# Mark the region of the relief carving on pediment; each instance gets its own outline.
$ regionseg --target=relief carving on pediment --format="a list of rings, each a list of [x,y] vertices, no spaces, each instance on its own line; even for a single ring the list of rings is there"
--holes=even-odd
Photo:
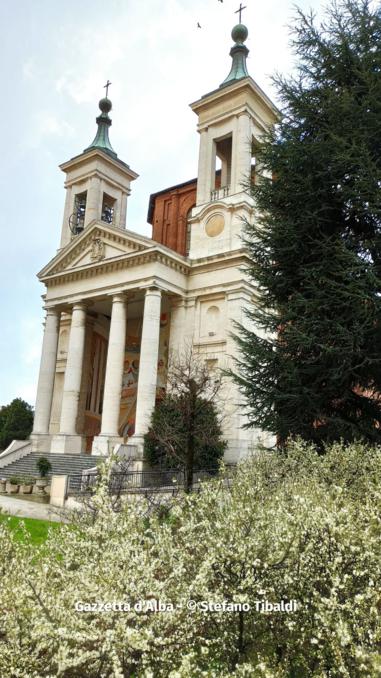
[[[105,245],[101,238],[98,237],[94,237],[91,242],[91,250],[90,259],[95,262],[103,260],[105,257]]]

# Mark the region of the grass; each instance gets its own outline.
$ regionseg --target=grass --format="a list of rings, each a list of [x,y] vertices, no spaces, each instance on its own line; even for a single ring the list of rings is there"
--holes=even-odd
[[[34,545],[40,545],[44,543],[48,535],[49,528],[58,529],[60,528],[60,523],[43,520],[28,518],[21,518],[4,514],[0,514],[0,523],[6,523],[6,524],[12,535],[17,541],[24,542],[28,540],[20,524],[22,521],[24,524],[26,529],[30,536],[30,542]]]

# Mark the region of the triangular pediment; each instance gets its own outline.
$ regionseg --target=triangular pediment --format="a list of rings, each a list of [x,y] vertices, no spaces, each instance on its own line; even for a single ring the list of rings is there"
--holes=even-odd
[[[71,271],[85,267],[97,266],[101,263],[129,255],[138,254],[145,250],[150,249],[154,243],[148,238],[124,230],[118,229],[96,222],[81,234],[74,237],[70,243],[58,253],[40,273],[38,277],[43,278],[48,276]]]

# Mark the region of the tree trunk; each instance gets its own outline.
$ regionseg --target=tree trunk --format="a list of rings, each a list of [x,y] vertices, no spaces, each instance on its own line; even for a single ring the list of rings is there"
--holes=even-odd
[[[194,437],[193,432],[190,432],[188,439],[187,454],[186,458],[185,479],[185,492],[188,493],[192,490],[193,483],[194,461],[195,441]]]
[[[196,406],[197,402],[196,385],[192,382],[190,385],[190,398],[189,417],[188,426],[187,449],[186,454],[185,477],[185,492],[188,493],[192,490],[193,482],[195,447],[195,434],[194,429]]]

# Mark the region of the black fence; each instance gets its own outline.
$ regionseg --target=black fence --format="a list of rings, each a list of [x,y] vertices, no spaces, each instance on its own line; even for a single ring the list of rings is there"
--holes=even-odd
[[[146,493],[149,491],[174,492],[185,487],[185,470],[146,470],[144,471],[111,472],[108,481],[108,490],[111,495],[117,495],[123,493]],[[77,495],[90,494],[94,492],[99,481],[99,474],[95,471],[78,474],[69,475],[68,482],[67,494],[72,496]],[[193,485],[196,486],[203,481],[220,475],[218,470],[214,469],[202,469],[193,471]],[[232,477],[234,473],[235,465],[229,465],[224,467],[223,477],[228,479]]]

